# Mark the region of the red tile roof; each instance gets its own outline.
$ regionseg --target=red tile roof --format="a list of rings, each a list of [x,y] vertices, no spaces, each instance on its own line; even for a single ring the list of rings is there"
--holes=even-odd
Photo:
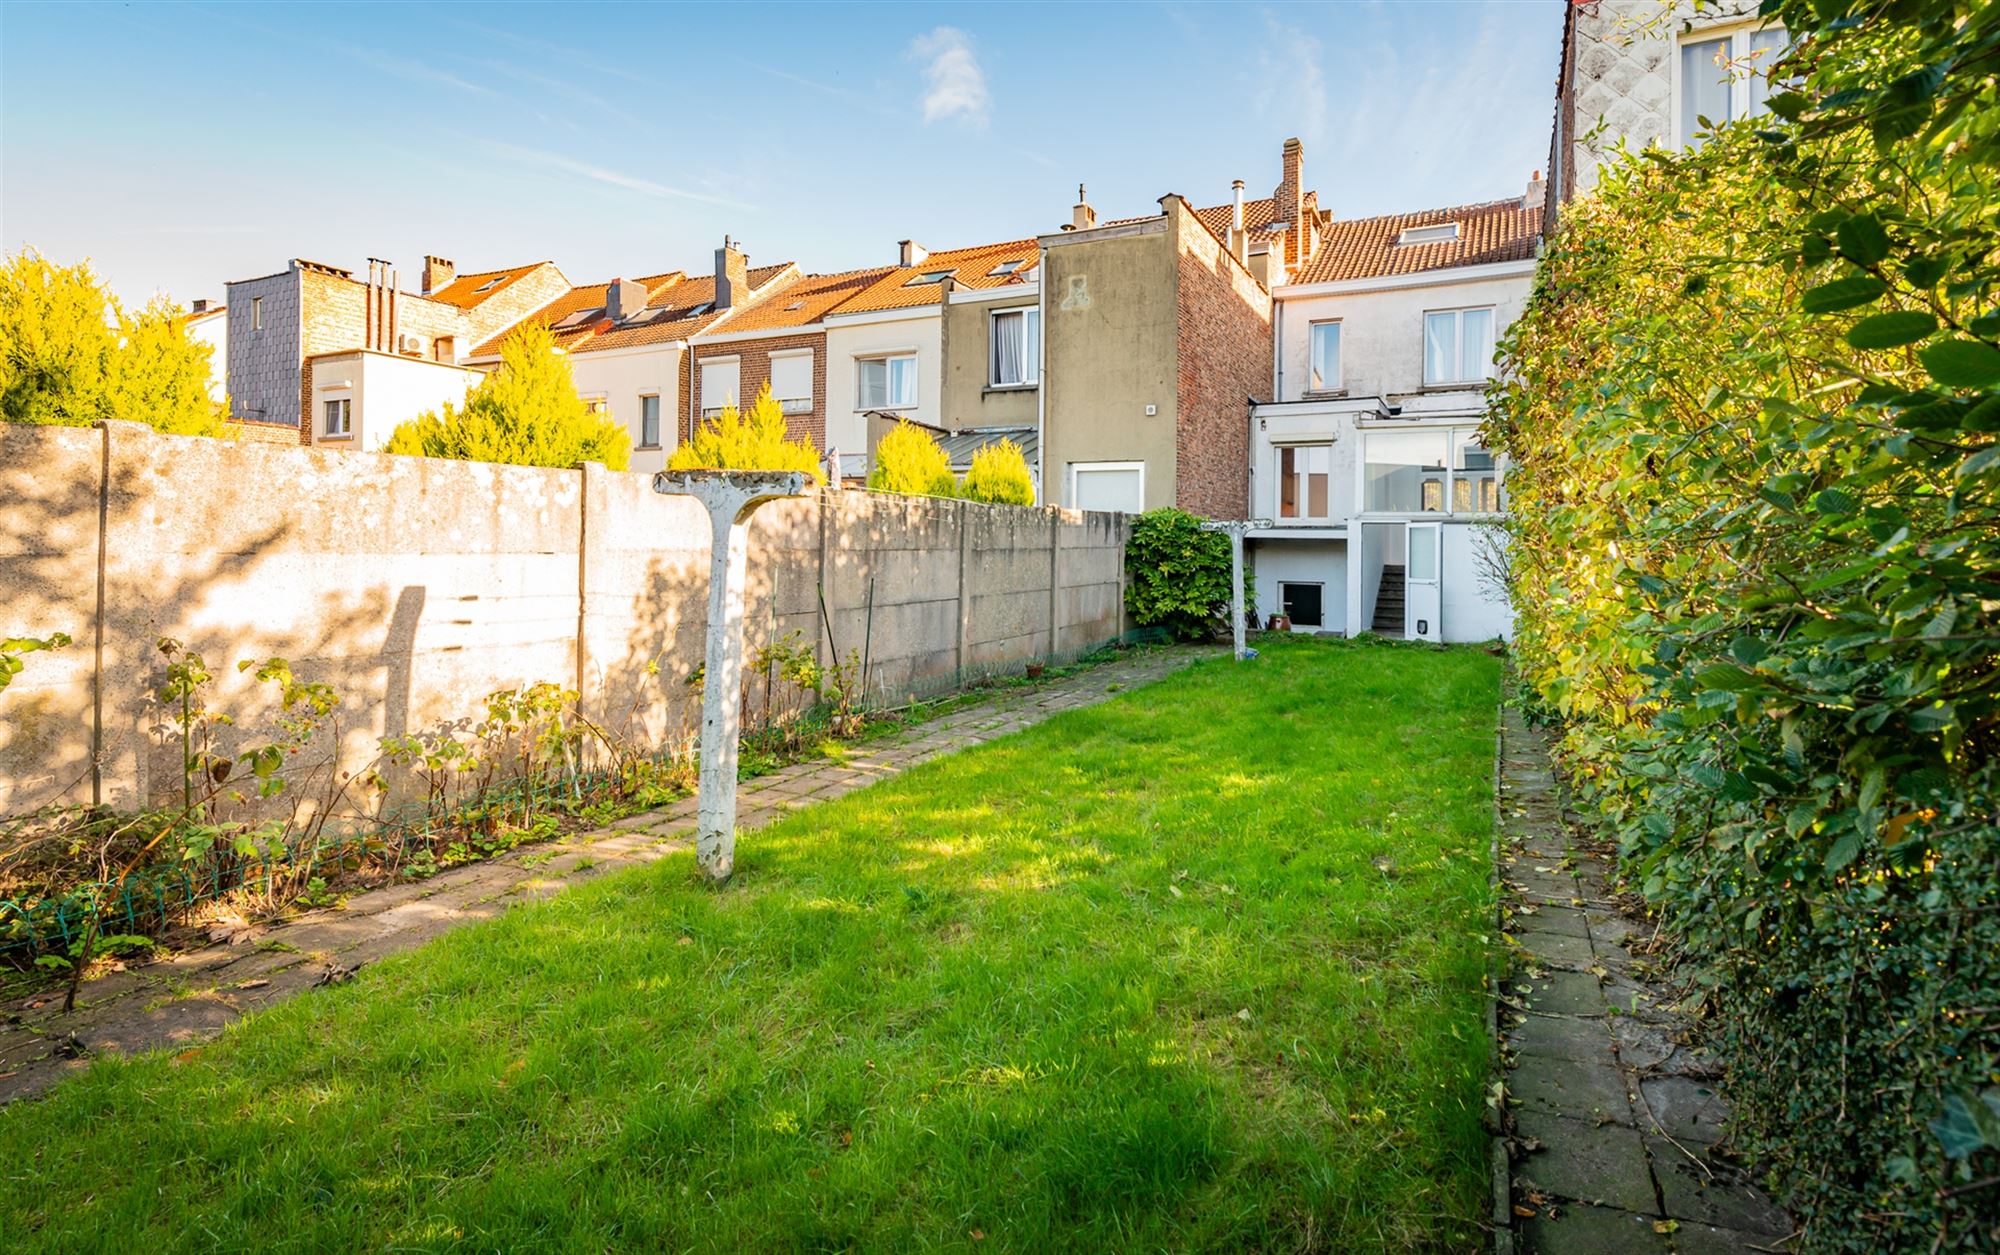
[[[633,279],[650,293],[640,315],[615,325],[602,316],[608,300],[609,282],[576,287],[516,325],[537,323],[551,327],[558,347],[570,352],[584,352],[668,342],[701,332],[723,316],[711,308],[716,289],[712,275],[692,279],[678,271]],[[759,301],[769,294],[764,290],[796,270],[793,262],[750,268],[748,301]],[[504,332],[473,349],[471,358],[497,356]]]
[[[471,309],[494,297],[516,281],[551,263],[544,261],[506,269],[487,272],[477,272],[456,276],[452,282],[428,294],[429,298],[464,309]]]
[[[958,287],[984,289],[1022,282],[1034,272],[1040,258],[1036,239],[1028,239],[931,252],[919,265],[893,268],[873,284],[831,313],[844,313],[924,306],[941,303],[942,281],[912,284],[912,280],[939,273],[950,274]],[[1008,262],[1019,263],[1004,273],[992,273]]]
[[[1396,275],[1533,258],[1541,220],[1540,206],[1524,209],[1518,197],[1472,205],[1418,211],[1354,220],[1331,219],[1322,223],[1320,247],[1293,283],[1315,283]],[[1404,229],[1458,223],[1459,235],[1455,241],[1404,244],[1398,242]]]
[[[780,287],[756,303],[733,314],[714,329],[715,336],[726,337],[734,333],[809,326],[868,288],[894,269],[889,267],[875,267],[833,274],[802,276]]]

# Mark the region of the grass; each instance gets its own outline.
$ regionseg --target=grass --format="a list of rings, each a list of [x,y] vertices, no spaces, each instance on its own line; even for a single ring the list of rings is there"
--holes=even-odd
[[[1067,1249],[1458,1250],[1475,1244],[1484,1193],[1482,981],[1497,661],[1482,653],[1365,643],[1277,641],[1241,668],[1221,659],[808,811],[741,840],[737,880],[720,893],[698,885],[689,855],[578,886],[246,1020],[199,1051],[101,1063],[39,1100],[0,1111],[0,1206],[11,1246],[29,1249]]]

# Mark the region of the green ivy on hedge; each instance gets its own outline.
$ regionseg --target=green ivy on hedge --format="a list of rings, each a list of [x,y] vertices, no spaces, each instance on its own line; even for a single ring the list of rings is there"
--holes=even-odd
[[[1524,678],[1563,725],[1566,764],[1620,841],[1627,870],[1670,925],[1706,995],[1744,1124],[1739,1139],[1804,1223],[1806,1249],[2000,1249],[2000,459],[2000,101],[2000,6],[1930,0],[1775,0],[1764,7],[1796,37],[1772,113],[1682,156],[1649,153],[1606,172],[1594,196],[1569,206],[1505,350],[1513,378],[1498,387],[1488,439],[1510,455],[1516,652]]]

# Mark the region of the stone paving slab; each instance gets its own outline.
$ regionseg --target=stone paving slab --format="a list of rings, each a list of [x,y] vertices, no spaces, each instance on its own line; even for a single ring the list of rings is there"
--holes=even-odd
[[[511,851],[499,858],[450,869],[429,879],[358,892],[337,906],[255,926],[236,944],[220,942],[85,981],[75,1013],[63,1014],[60,991],[0,1001],[0,1104],[41,1093],[100,1054],[188,1048],[210,1039],[243,1014],[349,977],[364,964],[414,948],[445,932],[499,914],[517,903],[553,896],[572,884],[691,847],[697,801],[691,797],[612,822],[605,828]],[[740,787],[739,830],[748,831],[963,748],[995,740],[1069,710],[1079,709],[1147,684],[1220,651],[1212,648],[1175,648],[1134,653],[1033,687],[1000,690],[910,729],[852,747],[841,759],[795,763]]]
[[[1500,1029],[1507,1101],[1504,1119],[1511,1160],[1505,1205],[1495,1209],[1514,1224],[1496,1235],[1496,1248],[1540,1255],[1620,1255],[1624,1252],[1718,1255],[1787,1250],[1793,1223],[1725,1157],[1728,1110],[1715,1063],[1692,1044],[1669,991],[1649,983],[1648,966],[1627,947],[1650,936],[1650,927],[1624,916],[1614,895],[1612,859],[1578,835],[1548,764],[1546,740],[1510,705],[1503,711],[1499,760],[1499,858],[1510,969],[1500,982]]]

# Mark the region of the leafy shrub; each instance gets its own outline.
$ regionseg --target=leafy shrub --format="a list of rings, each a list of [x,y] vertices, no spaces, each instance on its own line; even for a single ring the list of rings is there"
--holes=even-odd
[[[964,498],[971,501],[1028,506],[1034,504],[1033,478],[1021,448],[1011,440],[1003,440],[975,452],[958,493]]]
[[[569,362],[557,349],[547,328],[530,323],[503,341],[500,366],[467,391],[461,407],[445,404],[441,413],[427,412],[396,427],[384,449],[391,453],[558,468],[573,467],[584,461],[597,461],[616,471],[629,466],[631,443],[628,431],[609,415],[590,413],[575,387]]]
[[[1135,622],[1142,626],[1163,626],[1174,639],[1189,640],[1208,637],[1228,618],[1230,597],[1231,543],[1225,534],[1200,530],[1201,517],[1171,507],[1143,513],[1134,519],[1126,551],[1127,605]]]
[[[667,464],[673,470],[721,469],[787,471],[801,471],[817,483],[825,483],[820,454],[808,440],[788,438],[784,415],[767,381],[746,416],[733,405],[726,406],[716,419],[703,423],[689,440],[675,449]]]
[[[1626,870],[1675,931],[1710,1007],[1743,1124],[1739,1140],[1772,1174],[1817,1249],[1993,1249],[2000,1233],[2000,1117],[1986,1100],[2000,1067],[2000,597],[2000,344],[2000,224],[1991,211],[2000,162],[2000,114],[1977,74],[1930,69],[2000,57],[2000,26],[1936,0],[1889,6],[1783,0],[1777,14],[1806,44],[1760,133],[1733,127],[1681,158],[1658,155],[1605,172],[1596,197],[1569,207],[1505,350],[1516,378],[1498,386],[1488,435],[1510,455],[1517,658],[1524,678],[1562,720],[1566,765],[1621,847]]]
[[[946,456],[935,437],[929,431],[903,420],[883,438],[876,449],[867,485],[872,490],[896,493],[950,497],[957,493],[957,484]]]
[[[188,336],[180,314],[162,297],[135,313],[128,312],[102,285],[87,264],[60,267],[29,250],[12,256],[0,271],[0,420],[39,425],[88,426],[102,420],[133,420],[173,434],[216,436],[224,433],[223,417],[207,393],[211,369],[211,347]]]

